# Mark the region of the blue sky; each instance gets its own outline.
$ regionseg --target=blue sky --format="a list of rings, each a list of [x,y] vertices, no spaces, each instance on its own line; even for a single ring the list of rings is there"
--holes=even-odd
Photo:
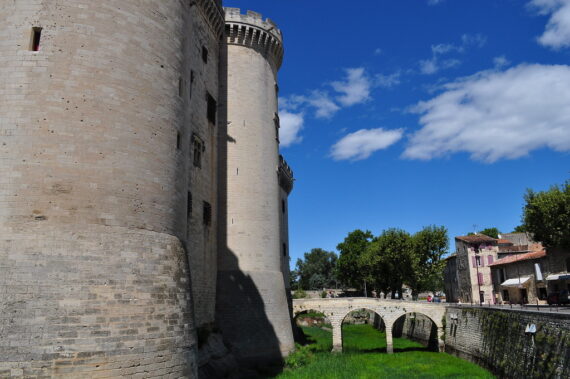
[[[333,251],[348,233],[357,228],[371,230],[375,235],[390,227],[399,227],[413,233],[428,225],[443,225],[448,228],[453,250],[453,236],[493,226],[507,233],[520,223],[525,188],[541,190],[570,178],[570,0],[363,0],[350,2],[337,0],[226,0],[223,5],[255,10],[274,20],[283,31],[285,39],[285,62],[279,74],[282,152],[294,170],[296,178],[295,188],[290,198],[290,246],[291,264],[312,248],[318,247]]]

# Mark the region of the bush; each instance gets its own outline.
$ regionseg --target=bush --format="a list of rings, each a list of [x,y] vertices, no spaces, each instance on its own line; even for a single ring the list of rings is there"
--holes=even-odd
[[[311,361],[314,355],[313,353],[313,349],[310,345],[308,346],[303,346],[296,344],[295,351],[289,354],[285,361],[285,366],[289,369],[296,369],[306,365]]]
[[[294,298],[292,299],[297,299],[306,298],[307,296],[306,292],[302,289],[299,289],[295,291],[292,296]]]
[[[326,298],[327,296],[327,291],[322,291],[321,294],[321,298]]]

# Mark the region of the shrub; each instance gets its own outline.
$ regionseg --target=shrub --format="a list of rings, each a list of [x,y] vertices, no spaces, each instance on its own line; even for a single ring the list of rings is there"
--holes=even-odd
[[[321,294],[321,298],[326,298],[327,296],[327,291],[322,291]]]
[[[290,369],[296,369],[306,365],[312,360],[313,356],[313,348],[310,346],[302,346],[296,343],[296,348],[294,352],[290,353],[285,360],[285,366]]]
[[[293,298],[296,299],[306,298],[307,296],[306,292],[302,289],[297,289],[293,294]]]

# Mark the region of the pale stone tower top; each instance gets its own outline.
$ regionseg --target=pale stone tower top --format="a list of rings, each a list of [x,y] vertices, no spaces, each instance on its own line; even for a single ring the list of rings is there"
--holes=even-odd
[[[263,54],[271,63],[275,64],[275,68],[279,69],[282,63],[284,54],[282,33],[274,22],[268,18],[264,20],[260,13],[249,11],[244,15],[239,8],[233,8],[225,7],[227,43],[246,46],[256,50]]]

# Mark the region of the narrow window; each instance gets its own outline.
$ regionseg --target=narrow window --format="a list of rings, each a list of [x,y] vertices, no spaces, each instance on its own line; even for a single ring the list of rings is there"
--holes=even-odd
[[[286,258],[287,254],[287,244],[285,243],[283,243],[283,256],[285,256]]]
[[[193,70],[191,70],[190,75],[190,79],[189,94],[189,98],[193,97],[192,96],[192,92],[193,84],[195,79],[195,75]]]
[[[509,301],[509,291],[507,290],[503,290],[503,300],[505,301]]]
[[[205,64],[207,64],[208,60],[208,51],[206,47],[204,45],[202,48],[202,59]]]
[[[177,132],[176,146],[177,150],[180,150],[181,141],[181,137],[180,132]]]
[[[32,32],[30,48],[31,51],[39,51],[40,47],[40,43],[41,37],[42,28],[40,27],[32,27]]]
[[[187,195],[187,216],[190,217],[192,213],[192,193],[189,191]]]
[[[285,200],[283,200],[281,201],[282,209],[282,213],[285,214],[286,210],[286,205]]]
[[[208,202],[204,201],[203,204],[203,224],[207,226],[209,226],[211,225],[212,213],[211,206]]]
[[[183,97],[184,95],[184,87],[185,85],[184,80],[181,76],[179,79],[179,97]]]
[[[476,256],[475,258],[476,264],[476,266],[481,267],[481,258],[480,256]]]
[[[277,142],[279,143],[279,135],[280,121],[279,117],[277,113],[275,113],[274,116],[274,121],[276,137]]]
[[[208,93],[207,94],[207,118],[210,123],[214,125],[216,124],[217,103],[215,99]]]
[[[194,135],[192,137],[193,160],[193,165],[196,167],[201,168],[201,159],[202,153],[205,149],[204,143],[203,142],[198,136]]]

